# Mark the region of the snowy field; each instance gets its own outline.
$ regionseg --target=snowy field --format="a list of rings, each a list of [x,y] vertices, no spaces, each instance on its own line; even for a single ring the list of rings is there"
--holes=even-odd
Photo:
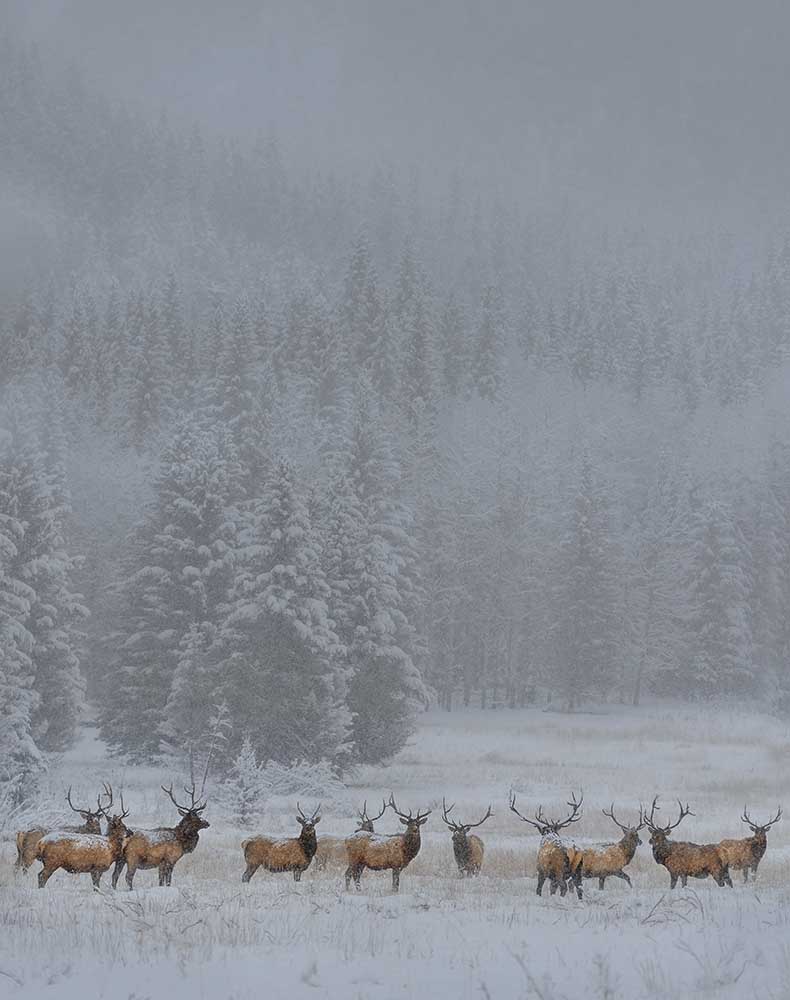
[[[23,878],[12,871],[15,850],[10,838],[0,843],[0,996],[30,1000],[111,997],[115,1000],[299,998],[436,997],[528,998],[753,997],[769,1000],[790,997],[790,817],[773,828],[756,884],[743,885],[740,873],[734,873],[735,889],[719,889],[709,880],[670,895],[666,870],[655,865],[645,842],[630,868],[635,889],[613,879],[603,892],[587,881],[584,900],[535,895],[534,865],[538,838],[506,808],[508,788],[517,789],[521,810],[561,813],[572,789],[584,789],[585,815],[573,830],[577,842],[613,839],[618,832],[599,810],[614,800],[619,818],[634,816],[639,803],[660,792],[667,822],[676,817],[675,797],[687,799],[696,815],[683,821],[682,836],[702,842],[747,834],[739,817],[745,802],[753,818],[770,816],[780,802],[790,806],[787,729],[771,718],[656,707],[568,717],[539,711],[427,715],[410,747],[390,767],[361,769],[344,795],[325,802],[319,833],[351,832],[355,805],[393,790],[401,808],[434,808],[424,832],[422,852],[402,876],[400,895],[391,895],[389,874],[364,874],[362,893],[345,893],[341,871],[307,873],[297,886],[290,876],[261,873],[243,887],[240,841],[250,834],[225,823],[215,796],[205,815],[211,823],[194,854],[177,864],[171,890],[155,887],[156,872],[139,872],[133,893],[112,890],[105,875],[102,893],[92,893],[88,876],[54,875],[44,892],[34,886],[38,864]],[[103,779],[123,788],[131,825],[174,824],[177,818],[158,786],[176,775],[104,761],[101,747],[88,738],[48,776],[55,804],[70,781],[86,795]],[[449,836],[439,816],[443,793],[463,819],[477,820],[491,801],[496,815],[482,828],[487,857],[478,880],[457,879]],[[296,835],[292,803],[269,803],[260,830]],[[377,829],[393,832],[398,825],[389,811]]]

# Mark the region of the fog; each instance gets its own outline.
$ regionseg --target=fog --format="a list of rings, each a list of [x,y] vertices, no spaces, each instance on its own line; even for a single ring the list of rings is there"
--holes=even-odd
[[[577,0],[406,3],[352,2],[175,2],[164,5],[148,0],[126,6],[95,0],[28,4],[10,0],[3,6],[19,34],[38,43],[46,59],[72,62],[103,93],[182,122],[233,135],[274,130],[297,162],[364,171],[380,161],[418,169],[426,178],[456,171],[505,188],[531,204],[558,198],[599,213],[624,212],[635,221],[697,218],[748,227],[786,209],[786,179],[790,162],[790,137],[782,103],[788,91],[789,16],[784,3],[760,0],[747,10],[736,0],[672,0],[661,4],[616,0],[593,4]]]

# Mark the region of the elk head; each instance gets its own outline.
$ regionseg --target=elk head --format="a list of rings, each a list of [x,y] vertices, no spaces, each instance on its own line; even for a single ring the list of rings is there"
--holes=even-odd
[[[112,804],[112,795],[110,790],[109,795],[109,801],[103,806],[101,800],[101,793],[97,798],[97,809],[93,810],[85,808],[75,807],[71,799],[72,786],[68,790],[66,798],[71,809],[79,814],[83,819],[86,832],[99,834],[101,832],[100,823],[101,816],[106,816],[105,809],[108,809]],[[104,795],[108,794],[108,785],[104,784]]]
[[[418,811],[417,815],[413,816],[411,810],[406,814],[402,813],[398,808],[395,802],[393,793],[391,793],[389,801],[387,805],[393,809],[402,824],[406,827],[405,836],[419,836],[419,828],[427,822],[427,818],[431,813],[432,809],[422,813]]]
[[[321,819],[320,812],[321,805],[320,803],[311,816],[307,817],[303,812],[297,801],[297,813],[296,818],[302,828],[302,836],[308,836],[314,833],[315,827]]]
[[[196,836],[200,830],[207,828],[211,825],[201,815],[207,805],[206,801],[200,802],[195,796],[195,786],[194,781],[190,787],[185,786],[184,790],[191,798],[190,806],[179,804],[173,794],[172,782],[169,789],[161,785],[162,789],[176,807],[181,817],[179,825],[189,836]]]
[[[754,823],[749,817],[745,807],[740,820],[749,826],[755,836],[759,838],[765,838],[768,831],[773,825],[781,819],[783,810],[779,807],[775,816],[765,824],[762,825]]]
[[[373,817],[367,816],[366,801],[365,799],[362,811],[357,811],[358,821],[357,832],[363,832],[374,833],[373,823],[382,817],[388,806],[388,803],[382,799],[382,809],[379,814]]]
[[[656,824],[654,815],[657,808],[658,795],[653,800],[650,814],[645,816],[644,820],[650,833],[650,843],[654,850],[661,850],[666,847],[668,837],[672,830],[676,828],[685,817],[689,815],[694,815],[689,808],[688,804],[684,807],[678,799],[679,811],[679,817],[675,823],[664,826],[660,826]]]
[[[632,826],[620,823],[614,814],[613,802],[609,811],[602,809],[602,813],[613,821],[620,829],[623,833],[624,837],[633,843],[635,847],[643,843],[639,835],[639,831],[647,824],[640,804],[639,819],[637,826]]]
[[[112,839],[121,840],[132,832],[126,826],[124,821],[129,814],[129,810],[125,809],[122,792],[120,796],[120,806],[121,812],[112,816],[109,815],[108,811],[113,801],[112,791],[111,786],[105,785],[105,789],[109,795],[109,803],[104,807],[103,812],[108,824],[107,829],[107,838]]]
[[[451,831],[453,843],[461,845],[465,843],[468,834],[471,829],[482,825],[486,820],[493,815],[490,804],[486,813],[481,820],[476,823],[470,823],[466,824],[455,822],[449,818],[449,814],[455,806],[454,804],[447,808],[445,799],[443,797],[442,804],[443,808],[442,815],[442,819]]]
[[[516,794],[511,790],[510,795],[510,809],[525,822],[535,827],[543,838],[551,834],[558,834],[560,830],[578,821],[581,817],[581,807],[583,803],[583,792],[578,801],[573,793],[572,798],[567,804],[571,809],[571,813],[564,819],[560,820],[550,819],[543,814],[542,806],[539,806],[534,819],[530,819],[519,812],[516,806]]]

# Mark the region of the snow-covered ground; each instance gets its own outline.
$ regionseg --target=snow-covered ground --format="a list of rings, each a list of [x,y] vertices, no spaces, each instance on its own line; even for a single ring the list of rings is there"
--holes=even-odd
[[[654,707],[567,716],[536,711],[436,714],[425,716],[413,744],[389,767],[361,769],[345,793],[325,801],[319,833],[349,833],[356,805],[393,790],[401,808],[433,808],[418,857],[402,876],[400,895],[391,895],[389,875],[364,873],[362,894],[345,893],[341,871],[307,872],[298,886],[289,875],[257,874],[249,885],[241,885],[243,831],[225,823],[216,794],[205,815],[211,823],[194,854],[177,864],[171,889],[156,888],[156,872],[138,872],[134,891],[91,890],[90,877],[57,873],[43,892],[35,888],[35,870],[22,877],[13,874],[14,846],[9,838],[0,845],[0,997],[57,1000],[80,998],[255,1000],[260,998],[475,997],[575,998],[706,997],[787,998],[790,979],[790,818],[774,826],[756,884],[720,889],[708,880],[670,894],[666,870],[655,865],[645,843],[632,864],[633,890],[615,879],[603,892],[586,882],[584,900],[535,895],[536,835],[507,810],[507,790],[517,790],[520,809],[560,813],[572,789],[585,791],[584,819],[573,828],[577,842],[611,839],[618,832],[599,810],[614,801],[618,816],[634,816],[639,804],[660,792],[664,816],[674,818],[678,796],[695,811],[679,828],[684,837],[702,842],[746,834],[739,817],[745,803],[753,817],[768,817],[780,802],[790,805],[789,732],[772,718],[719,711]],[[87,738],[49,777],[54,804],[70,782],[85,796],[106,779],[123,788],[131,825],[173,824],[177,817],[158,785],[180,776],[105,760],[100,745]],[[491,801],[495,815],[481,830],[487,849],[483,872],[477,880],[458,880],[440,807],[443,793],[461,818],[478,819]],[[260,831],[297,834],[293,802],[267,803]],[[398,825],[389,811],[376,829],[393,832]]]

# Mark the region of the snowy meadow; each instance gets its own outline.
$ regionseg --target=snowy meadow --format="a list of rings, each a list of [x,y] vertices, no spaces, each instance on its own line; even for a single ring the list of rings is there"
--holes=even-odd
[[[790,797],[790,781],[781,765],[788,751],[787,729],[766,716],[655,706],[624,711],[569,715],[538,711],[428,713],[410,745],[387,767],[361,767],[324,802],[319,834],[345,834],[354,829],[355,809],[393,790],[401,808],[432,808],[419,856],[403,874],[399,896],[391,893],[389,874],[364,873],[362,893],[345,893],[342,870],[307,871],[301,882],[261,871],[243,887],[241,841],[251,834],[223,818],[222,788],[210,787],[209,823],[195,852],[177,864],[171,889],[157,888],[155,872],[139,872],[133,892],[112,890],[105,875],[101,893],[91,892],[89,877],[57,873],[43,892],[36,889],[34,869],[24,876],[13,873],[15,850],[9,830],[0,846],[0,995],[28,1000],[72,997],[189,998],[320,997],[404,997],[430,990],[441,996],[565,998],[576,997],[784,997],[790,962],[787,934],[790,917],[790,828],[780,821],[772,831],[756,883],[745,885],[735,872],[733,889],[719,889],[709,879],[670,894],[668,873],[653,862],[646,836],[630,868],[635,888],[610,879],[604,891],[586,881],[584,900],[535,895],[536,834],[507,810],[507,790],[514,787],[525,810],[561,814],[572,789],[584,789],[584,816],[571,835],[578,844],[616,839],[619,832],[600,810],[614,801],[618,816],[635,817],[640,802],[661,794],[662,818],[676,819],[676,797],[689,801],[693,812],[677,835],[702,843],[748,833],[739,819],[744,803],[752,815],[767,816]],[[104,779],[123,789],[131,825],[174,824],[174,811],[158,787],[175,776],[161,769],[127,767],[104,757],[102,745],[88,736],[50,771],[41,805],[60,810],[63,788],[72,783],[84,799]],[[491,802],[495,815],[480,831],[487,849],[480,877],[459,880],[440,810],[443,794],[462,818],[476,819]],[[294,802],[276,799],[263,803],[255,831],[295,836]],[[394,833],[394,816],[388,812],[377,828]]]

